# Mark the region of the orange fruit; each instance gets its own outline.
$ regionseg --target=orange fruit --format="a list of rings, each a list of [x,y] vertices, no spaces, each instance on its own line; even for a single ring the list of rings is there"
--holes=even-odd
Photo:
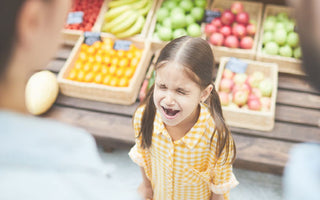
[[[116,77],[112,77],[110,81],[109,85],[114,87],[118,86],[118,82],[119,82],[117,78]]]
[[[89,46],[86,44],[82,44],[81,46],[81,50],[82,52],[86,52]]]
[[[79,59],[82,61],[86,61],[88,57],[86,53],[84,52],[80,52],[79,55]]]
[[[82,67],[82,63],[79,59],[78,61],[76,61],[74,68],[78,70],[80,70]]]
[[[120,87],[127,87],[129,84],[129,80],[125,77],[121,77],[123,78],[120,78],[118,85]]]
[[[126,55],[126,57],[130,60],[134,57],[134,53],[132,51],[128,51]]]
[[[118,65],[120,67],[128,67],[129,66],[129,62],[127,58],[124,57],[120,59]]]
[[[135,53],[135,57],[139,59],[140,59],[142,55],[142,51],[140,50],[136,50]]]
[[[120,58],[124,57],[125,55],[125,51],[123,50],[118,50],[116,53],[116,55]]]
[[[101,41],[97,41],[93,43],[92,46],[94,48],[97,50],[101,48],[102,44]]]
[[[110,75],[106,75],[103,79],[102,83],[106,85],[109,85],[111,80],[111,76]]]
[[[116,73],[117,78],[118,77],[122,77],[124,74],[125,73],[125,69],[123,68],[117,68]]]
[[[117,70],[117,66],[115,65],[111,65],[109,68],[109,74],[111,75],[115,75]]]
[[[103,78],[104,78],[102,73],[97,73],[99,74],[95,74],[97,75],[95,76],[93,81],[96,83],[101,84],[103,82]]]
[[[101,73],[105,75],[106,74],[109,72],[109,67],[105,65],[102,65],[101,69]]]
[[[131,60],[130,65],[130,67],[137,67],[137,66],[139,63],[139,59],[135,57]]]
[[[116,65],[117,66],[119,62],[119,59],[117,57],[113,57],[111,60],[111,65]]]
[[[101,63],[103,59],[102,58],[101,54],[97,54],[95,57],[95,61],[99,63]]]
[[[88,57],[88,62],[92,62],[91,63],[95,62],[95,57],[91,55],[89,56]]]
[[[105,56],[103,59],[103,63],[107,65],[109,65],[111,62],[111,58],[109,56]]]
[[[69,74],[67,78],[68,79],[72,80],[76,80],[77,78],[77,70],[76,69],[72,69]]]
[[[76,80],[82,82],[83,81],[85,76],[85,72],[83,70],[79,70],[78,74],[77,75]]]
[[[91,71],[92,67],[92,64],[88,62],[84,64],[82,69],[86,72]]]
[[[94,54],[96,50],[93,46],[89,46],[87,50],[87,53],[90,54]]]
[[[116,56],[116,51],[113,49],[109,50],[108,52],[111,58],[112,57]]]
[[[127,68],[124,74],[125,77],[130,78],[134,75],[135,69],[135,68],[130,67],[128,68]]]
[[[84,76],[84,80],[83,78],[84,82],[92,82],[95,76],[95,73],[93,72],[89,72]]]
[[[95,72],[99,72],[101,69],[101,65],[99,63],[95,62],[92,66],[92,71]]]

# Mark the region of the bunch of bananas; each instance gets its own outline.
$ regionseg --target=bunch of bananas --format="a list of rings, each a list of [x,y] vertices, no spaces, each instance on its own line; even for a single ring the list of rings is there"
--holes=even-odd
[[[121,38],[129,37],[136,34],[140,33],[145,23],[145,18],[151,7],[154,0],[113,0],[108,4],[109,10],[105,13],[104,20],[101,31],[104,32],[108,32],[114,34],[116,37]]]

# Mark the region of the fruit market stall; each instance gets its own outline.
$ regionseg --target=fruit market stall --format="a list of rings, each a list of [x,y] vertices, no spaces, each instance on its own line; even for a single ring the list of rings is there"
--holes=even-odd
[[[288,157],[288,152],[294,144],[302,142],[320,142],[320,93],[310,86],[306,77],[302,76],[279,73],[276,103],[275,118],[275,123],[272,131],[262,131],[244,128],[239,128],[231,126],[231,130],[235,139],[237,147],[237,159],[234,167],[239,167],[248,169],[281,174]],[[121,143],[134,144],[134,137],[132,125],[132,116],[139,103],[138,101],[131,105],[121,105],[88,100],[70,97],[60,94],[54,105],[43,117],[51,118],[81,127],[92,133],[97,138],[97,142],[103,144],[107,147],[115,147]],[[58,53],[55,59],[50,62],[46,69],[58,74],[71,53],[72,46],[64,46]]]
[[[139,99],[145,95],[145,89],[151,85],[154,75],[152,68],[159,51],[168,41],[185,34],[206,39],[211,46],[218,62],[215,66],[215,85],[221,100],[226,121],[230,126],[237,145],[237,158],[234,167],[281,174],[288,159],[288,152],[293,145],[302,142],[320,142],[320,92],[314,89],[307,81],[308,77],[302,71],[299,48],[290,9],[268,4],[268,0],[244,1],[237,3],[225,0],[208,1],[202,0],[161,0],[157,1],[147,0],[95,0],[97,9],[82,10],[86,0],[75,0],[79,5],[71,10],[71,23],[84,22],[87,26],[67,25],[63,31],[65,42],[46,69],[56,74],[60,89],[58,97],[50,110],[41,116],[54,119],[84,128],[94,136],[99,144],[106,148],[112,148],[122,144],[134,145],[134,135],[132,125],[132,117],[139,103]],[[90,14],[89,18],[81,16],[82,15]],[[83,32],[90,29],[95,32]],[[286,35],[285,39],[280,35]],[[204,16],[205,20],[200,20]]]

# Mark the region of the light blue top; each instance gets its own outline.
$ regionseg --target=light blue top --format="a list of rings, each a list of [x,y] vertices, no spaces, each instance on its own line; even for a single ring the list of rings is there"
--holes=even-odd
[[[95,199],[108,199],[108,188],[106,183],[107,179],[103,172],[104,166],[99,156],[94,139],[92,136],[83,130],[57,122],[5,111],[0,111],[0,200],[37,200],[66,199],[70,200]]]

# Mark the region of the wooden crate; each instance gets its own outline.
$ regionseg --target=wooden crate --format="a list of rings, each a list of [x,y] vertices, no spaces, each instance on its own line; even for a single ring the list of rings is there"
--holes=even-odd
[[[273,89],[271,97],[271,106],[269,111],[256,111],[238,108],[227,106],[222,106],[224,116],[228,125],[238,127],[252,129],[266,131],[270,131],[274,128],[276,98],[278,85],[278,68],[277,64],[273,63],[266,63],[257,61],[242,59],[241,60],[249,64],[248,65],[246,72],[248,75],[257,70],[263,72],[266,77],[270,78],[273,82]],[[220,57],[220,63],[215,83],[216,90],[219,91],[220,82],[222,78],[223,71],[227,62],[229,61],[230,57]]]
[[[264,30],[263,29],[263,24],[262,24],[260,32],[259,42],[258,45],[257,60],[265,62],[273,62],[278,64],[279,68],[279,72],[301,75],[305,75],[305,73],[302,68],[302,61],[299,59],[286,57],[278,55],[269,55],[262,52],[262,38]],[[294,18],[293,14],[293,9],[289,7],[284,6],[272,5],[266,5],[263,18],[263,23],[268,16],[272,15],[276,15],[281,12],[286,12],[290,18]]]
[[[113,87],[101,84],[79,82],[66,79],[70,71],[74,65],[80,51],[80,47],[84,40],[84,36],[81,36],[75,45],[69,57],[64,65],[60,71],[57,78],[59,83],[61,93],[69,96],[86,99],[112,103],[128,105],[132,104],[136,101],[140,86],[143,80],[149,63],[152,55],[150,48],[150,42],[145,42],[141,40],[129,40],[135,45],[139,48],[144,50],[143,51],[140,61],[132,78],[131,79],[128,87]],[[116,40],[114,36],[110,34],[102,34],[101,37],[107,37]]]
[[[249,13],[250,17],[250,20],[255,20],[256,22],[256,27],[257,31],[254,37],[254,41],[252,49],[229,48],[228,47],[220,46],[214,46],[210,44],[213,50],[214,56],[216,61],[219,62],[221,57],[234,57],[254,60],[256,58],[256,54],[258,45],[259,38],[258,30],[260,30],[261,25],[261,21],[263,9],[263,4],[258,2],[245,1],[241,1],[244,7],[244,10]],[[225,0],[217,0],[212,3],[211,9],[221,8],[224,9],[229,9],[232,4],[235,1]]]
[[[78,39],[83,33],[83,31],[79,30],[62,29],[61,34],[62,32],[63,43],[69,45],[75,45],[78,40]],[[106,11],[108,2],[112,0],[104,0],[104,1],[101,7],[100,11],[98,15],[95,23],[93,27],[92,26],[92,31],[95,32],[99,32],[99,23],[103,17],[103,16]]]
[[[146,39],[154,13],[157,5],[158,0],[152,0],[152,5],[149,12],[148,13],[146,17],[144,26],[140,34],[138,34],[127,39]],[[96,26],[94,31],[101,32],[102,25],[103,25],[105,11],[106,13],[108,9],[108,4],[106,4],[104,9],[102,13],[99,16],[97,20]],[[110,1],[112,0],[107,0]],[[109,34],[111,34],[110,32]]]

